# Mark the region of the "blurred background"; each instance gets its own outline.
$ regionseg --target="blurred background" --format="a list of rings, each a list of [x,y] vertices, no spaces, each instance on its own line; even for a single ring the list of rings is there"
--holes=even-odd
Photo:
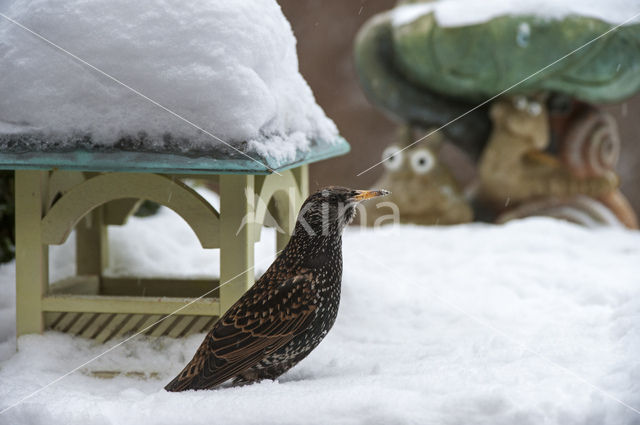
[[[382,113],[370,104],[359,86],[353,59],[353,41],[358,30],[367,19],[376,14],[391,8],[397,3],[392,0],[365,0],[355,1],[333,0],[277,0],[290,23],[298,42],[298,53],[301,72],[313,90],[317,101],[335,122],[343,136],[350,142],[352,149],[351,154],[311,165],[310,182],[311,190],[334,184],[360,188],[370,187],[384,172],[384,166],[376,167],[359,177],[355,176],[380,160],[383,149],[394,140],[396,125]],[[611,105],[603,108],[615,116],[619,126],[622,143],[621,154],[617,169],[621,179],[621,188],[636,211],[640,211],[640,146],[637,141],[640,128],[640,94],[616,105]],[[441,160],[450,165],[453,173],[463,184],[473,178],[475,171],[468,160],[453,147],[447,144],[441,153]]]

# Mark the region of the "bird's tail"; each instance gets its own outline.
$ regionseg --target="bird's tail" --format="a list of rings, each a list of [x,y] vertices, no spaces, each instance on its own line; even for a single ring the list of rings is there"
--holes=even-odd
[[[181,375],[178,375],[170,382],[164,387],[165,390],[171,392],[178,392],[183,391],[189,389],[189,387],[188,383],[183,380],[182,381],[179,379]]]

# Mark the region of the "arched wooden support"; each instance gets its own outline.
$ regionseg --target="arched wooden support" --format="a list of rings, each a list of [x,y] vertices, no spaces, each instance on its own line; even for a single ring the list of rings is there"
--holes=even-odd
[[[298,210],[304,200],[302,193],[305,189],[301,187],[299,179],[292,171],[288,170],[279,175],[269,175],[262,178],[257,188],[259,202],[256,206],[255,217],[255,223],[264,223],[266,214],[269,212],[268,208],[271,200],[275,200],[276,214],[275,219],[283,232],[279,231],[277,237],[276,247],[278,251],[285,247],[294,229]],[[260,226],[256,226],[256,240],[259,238]]]
[[[144,200],[142,199],[136,199],[132,198],[128,199],[125,198],[112,201],[104,205],[104,224],[109,225],[124,225],[132,214],[133,215]]]
[[[305,164],[299,167],[290,170],[296,179],[301,196],[300,205],[309,195],[309,166]]]
[[[72,188],[53,205],[42,221],[42,236],[44,244],[63,244],[71,231],[82,218],[98,206],[117,199],[128,198],[148,199],[172,209],[183,218],[196,234],[203,248],[219,248],[219,213],[203,198],[191,188],[179,181],[166,176],[154,174],[110,173],[94,177]]]
[[[75,171],[57,170],[51,172],[48,182],[48,198],[47,209],[59,198],[72,188],[81,184],[86,180],[84,173]]]

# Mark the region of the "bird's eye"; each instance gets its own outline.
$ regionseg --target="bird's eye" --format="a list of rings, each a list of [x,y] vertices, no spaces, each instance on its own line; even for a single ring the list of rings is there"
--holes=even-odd
[[[527,108],[528,102],[525,96],[516,96],[514,100],[514,106],[519,110],[523,111]]]
[[[527,112],[531,115],[534,116],[538,116],[541,112],[542,111],[542,107],[540,103],[538,102],[530,102],[527,108]]]
[[[384,150],[382,155],[382,159],[383,163],[387,169],[392,170],[397,170],[401,167],[403,160],[403,153],[400,147],[395,145],[391,145]]]
[[[435,159],[433,155],[429,150],[423,149],[419,149],[412,152],[410,160],[413,171],[418,174],[424,174],[428,172],[432,169],[435,164]]]

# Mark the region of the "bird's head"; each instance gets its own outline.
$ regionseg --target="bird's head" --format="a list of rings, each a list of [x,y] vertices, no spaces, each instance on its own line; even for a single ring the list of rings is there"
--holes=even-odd
[[[354,219],[356,212],[356,205],[360,202],[372,198],[389,194],[387,190],[355,190],[337,186],[331,186],[320,190],[309,196],[302,206],[299,214],[295,232],[306,232],[309,236],[322,235],[328,235],[336,232],[340,232]]]

